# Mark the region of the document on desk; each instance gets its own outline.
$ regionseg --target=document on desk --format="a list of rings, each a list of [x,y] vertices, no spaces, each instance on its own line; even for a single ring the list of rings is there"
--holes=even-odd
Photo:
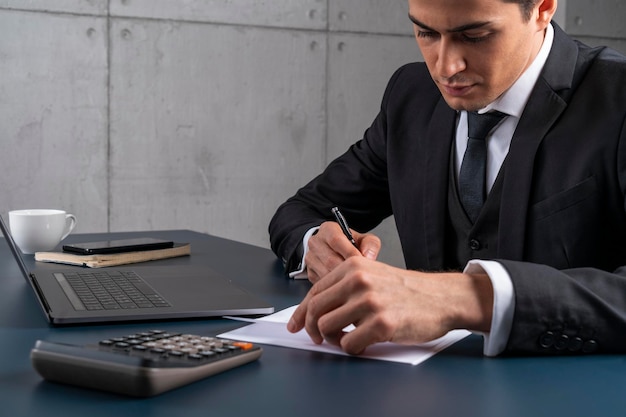
[[[271,345],[350,356],[339,348],[325,342],[319,345],[312,342],[307,333],[303,330],[295,334],[291,333],[286,329],[286,325],[297,305],[258,319],[252,319],[237,317],[225,317],[234,320],[252,322],[250,325],[218,335],[218,337]],[[421,363],[447,347],[471,334],[468,330],[454,330],[442,337],[427,343],[416,345],[401,345],[388,342],[371,345],[358,357],[416,365]]]

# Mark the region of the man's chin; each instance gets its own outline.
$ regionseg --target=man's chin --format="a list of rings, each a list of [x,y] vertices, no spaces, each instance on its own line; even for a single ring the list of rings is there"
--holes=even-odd
[[[442,94],[444,99],[448,105],[448,106],[457,111],[476,111],[486,107],[489,103],[482,100],[471,99],[469,98],[452,97]]]

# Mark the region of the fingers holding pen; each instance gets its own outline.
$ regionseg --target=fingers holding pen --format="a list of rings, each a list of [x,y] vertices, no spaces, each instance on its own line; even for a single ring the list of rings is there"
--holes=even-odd
[[[310,260],[324,263],[329,265],[329,270],[333,269],[344,260],[352,256],[364,256],[370,259],[375,260],[378,256],[382,245],[380,238],[372,234],[367,233],[363,234],[353,231],[350,234],[350,238],[347,239],[340,226],[334,222],[324,222],[316,233],[309,239],[307,256],[311,255]],[[354,239],[354,245],[350,239]]]
[[[334,269],[346,259],[351,256],[360,256],[361,254],[357,248],[349,242],[343,234],[338,224],[334,222],[325,222],[320,227],[316,234],[311,237],[308,242],[308,248],[305,260],[309,280],[313,283],[315,283]]]
[[[360,252],[365,257],[372,260],[376,260],[380,252],[382,244],[380,238],[372,234],[364,234],[354,233],[355,239]]]
[[[377,257],[381,247],[380,239],[373,235],[367,234],[363,235],[353,232],[350,228],[346,219],[341,212],[338,207],[333,207],[331,211],[335,217],[337,223],[342,231],[343,234],[352,245],[359,250],[360,254],[370,259],[375,260]],[[356,235],[358,239],[354,239]],[[343,259],[347,259],[347,255],[346,257]]]

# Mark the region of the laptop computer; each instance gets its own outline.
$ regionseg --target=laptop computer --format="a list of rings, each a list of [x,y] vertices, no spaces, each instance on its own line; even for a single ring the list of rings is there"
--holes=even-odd
[[[63,324],[212,317],[227,315],[257,315],[274,313],[274,307],[258,297],[237,286],[206,266],[133,264],[129,268],[113,267],[96,269],[77,267],[64,268],[60,265],[46,264],[46,268],[29,269],[3,220],[0,215],[0,228],[23,275],[34,291],[41,307],[50,323]]]

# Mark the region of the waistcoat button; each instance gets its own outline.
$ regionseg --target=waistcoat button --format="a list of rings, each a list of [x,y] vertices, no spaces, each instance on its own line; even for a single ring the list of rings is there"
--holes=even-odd
[[[475,251],[480,249],[481,248],[481,244],[479,240],[473,239],[472,238],[469,242],[469,248]]]

